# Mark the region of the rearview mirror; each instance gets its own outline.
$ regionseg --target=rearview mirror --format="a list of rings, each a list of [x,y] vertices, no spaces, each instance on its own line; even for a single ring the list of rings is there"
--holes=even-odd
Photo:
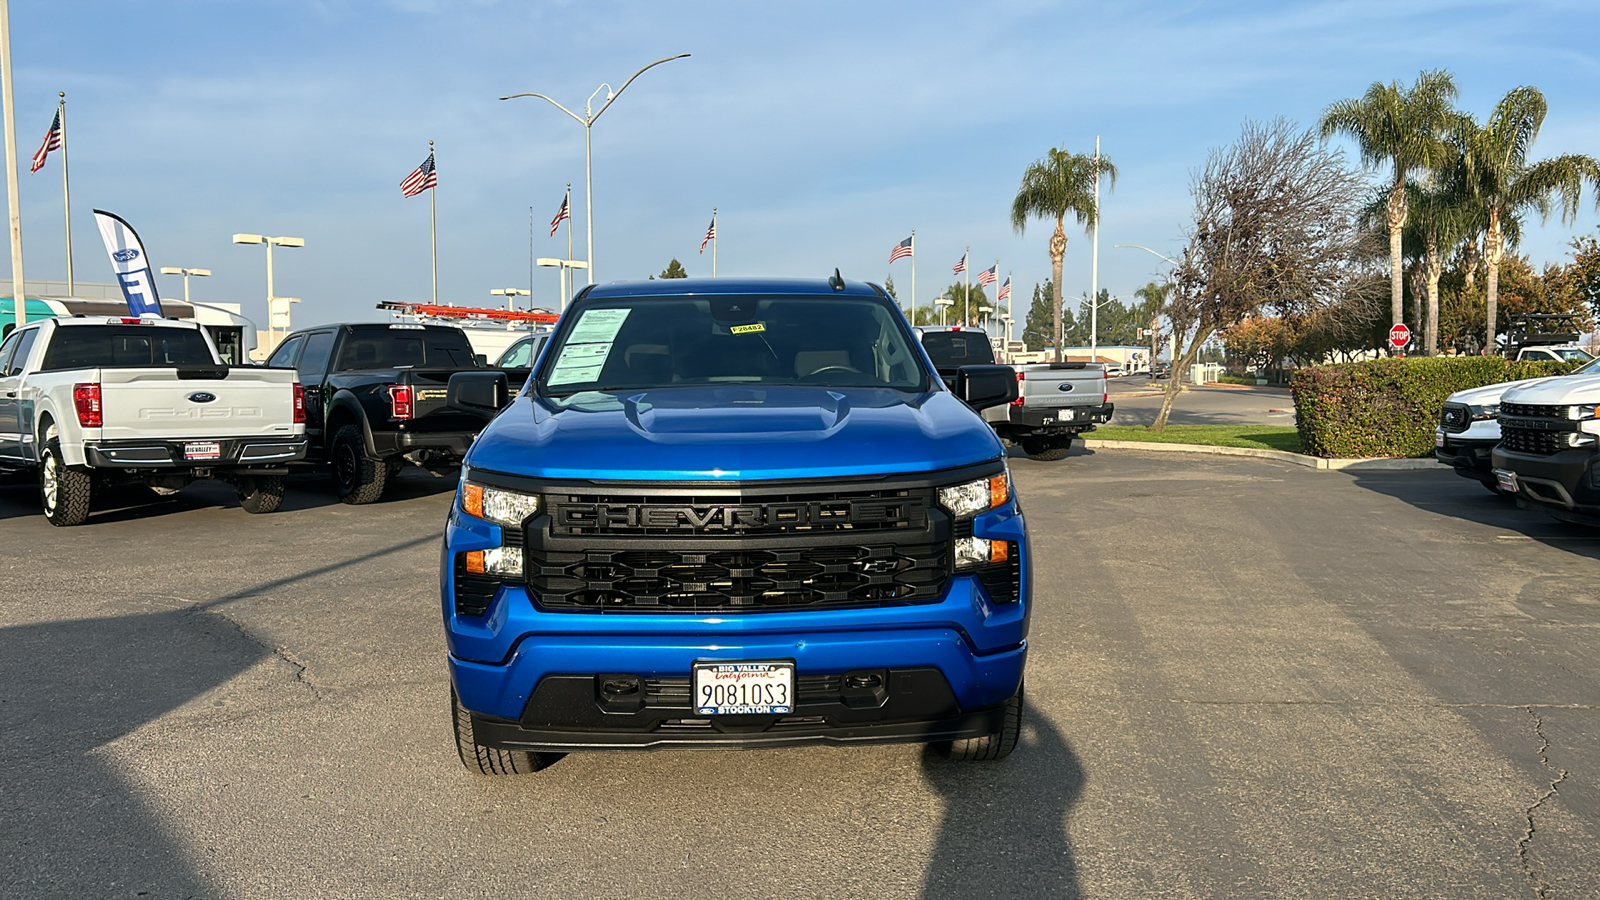
[[[1018,397],[1017,371],[1009,366],[995,365],[975,365],[958,368],[955,373],[954,393],[974,409],[980,411],[984,409],[1009,403]]]
[[[502,372],[458,372],[450,376],[447,386],[446,405],[453,409],[492,417],[509,402],[507,376]]]

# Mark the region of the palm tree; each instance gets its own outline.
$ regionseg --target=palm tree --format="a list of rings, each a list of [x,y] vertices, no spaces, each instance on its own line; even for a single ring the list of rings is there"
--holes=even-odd
[[[1438,353],[1439,317],[1439,284],[1442,274],[1445,253],[1467,241],[1475,241],[1480,221],[1477,211],[1462,193],[1460,180],[1447,172],[1433,175],[1424,182],[1410,181],[1407,185],[1407,204],[1410,212],[1407,233],[1422,246],[1418,259],[1419,274],[1426,293],[1426,315],[1424,329],[1425,354],[1432,356]],[[1419,306],[1423,298],[1418,291]]]
[[[1319,124],[1324,138],[1343,132],[1357,141],[1363,162],[1370,166],[1393,165],[1386,210],[1390,245],[1392,325],[1403,323],[1402,234],[1408,212],[1405,186],[1408,175],[1414,171],[1432,169],[1446,163],[1452,154],[1447,139],[1460,117],[1451,105],[1458,92],[1449,73],[1442,70],[1422,71],[1409,90],[1397,83],[1374,82],[1361,98],[1336,101],[1325,110]]]
[[[1011,220],[1016,232],[1023,234],[1028,219],[1054,217],[1056,226],[1049,245],[1053,279],[1053,327],[1056,361],[1062,361],[1062,274],[1067,242],[1064,226],[1065,217],[1070,213],[1087,229],[1097,224],[1096,177],[1103,173],[1114,186],[1118,172],[1109,157],[1070,153],[1063,149],[1051,148],[1045,157],[1029,165],[1025,171],[1011,209]]]
[[[1463,156],[1464,189],[1486,220],[1484,259],[1486,265],[1487,351],[1496,347],[1499,267],[1507,245],[1507,231],[1519,224],[1520,216],[1533,209],[1548,219],[1553,194],[1560,199],[1564,225],[1575,220],[1584,180],[1600,193],[1600,161],[1583,154],[1570,154],[1530,164],[1527,158],[1547,112],[1546,100],[1537,88],[1526,86],[1513,89],[1499,102],[1483,127],[1470,120],[1461,124],[1459,139]]]

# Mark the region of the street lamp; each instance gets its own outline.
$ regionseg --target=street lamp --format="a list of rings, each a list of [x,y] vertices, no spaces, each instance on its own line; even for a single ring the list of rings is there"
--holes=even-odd
[[[564,312],[568,297],[567,278],[567,269],[590,268],[587,261],[553,258],[538,258],[536,262],[539,267],[558,267],[560,279],[558,310]],[[593,283],[592,274],[589,282]]]
[[[934,305],[939,309],[939,323],[941,326],[945,325],[945,309],[953,306],[955,302],[952,298],[946,297],[940,297],[933,301]]]
[[[182,275],[184,279],[184,303],[190,303],[189,276],[203,277],[212,275],[211,270],[207,269],[175,267],[160,267],[159,273],[166,275]]]
[[[1113,247],[1122,248],[1139,249],[1158,257],[1170,264],[1173,268],[1169,274],[1169,279],[1175,291],[1177,284],[1177,274],[1180,264],[1169,257],[1143,245],[1118,244]],[[1151,366],[1151,373],[1154,374],[1154,366],[1157,354],[1157,327],[1159,315],[1152,319],[1151,337],[1152,341]],[[1169,357],[1175,357],[1176,349],[1176,333],[1171,338]],[[1168,363],[1175,365],[1177,359],[1171,358]]]
[[[275,299],[283,300],[285,330],[288,330],[290,303],[299,303],[299,298],[276,298],[274,294],[272,247],[277,246],[292,248],[300,248],[305,246],[304,238],[285,236],[264,236],[259,234],[237,233],[231,237],[234,244],[264,244],[266,248],[267,276],[268,346],[275,346]]]
[[[507,288],[503,289],[491,289],[490,294],[496,296],[503,296],[507,297],[508,309],[514,309],[514,298],[517,296],[529,296],[531,301],[531,290],[512,288]]]
[[[588,284],[594,284],[594,278],[592,266],[593,250],[592,158],[591,146],[591,129],[593,124],[625,89],[642,73],[657,65],[690,56],[687,52],[655,61],[636,71],[620,88],[613,92],[608,83],[602,83],[586,101],[584,115],[580,116],[543,93],[525,92],[499,97],[500,101],[524,97],[535,97],[546,100],[581,124],[585,130],[586,202],[587,253],[589,264]],[[602,88],[607,91],[606,101],[598,111],[591,112],[593,100]]]

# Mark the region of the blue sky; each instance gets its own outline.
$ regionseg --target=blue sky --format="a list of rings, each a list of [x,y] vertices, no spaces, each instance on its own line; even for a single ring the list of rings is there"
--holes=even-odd
[[[564,256],[566,238],[547,234],[567,181],[573,182],[574,253],[584,256],[583,128],[541,100],[498,101],[502,94],[539,90],[576,109],[602,81],[617,86],[642,64],[679,52],[693,55],[643,74],[594,126],[596,274],[601,281],[644,278],[678,257],[693,275],[710,274],[711,252],[696,253],[714,206],[719,208],[720,274],[844,275],[911,288],[909,261],[885,262],[892,245],[918,229],[917,298],[923,303],[952,281],[951,266],[970,245],[974,271],[996,261],[1015,277],[1018,319],[1035,283],[1049,280],[1048,222],[1014,233],[1008,213],[1022,170],[1052,146],[1091,153],[1097,135],[1122,176],[1103,196],[1099,285],[1123,296],[1165,271],[1159,259],[1111,245],[1137,242],[1173,256],[1182,243],[1191,173],[1247,119],[1289,118],[1309,126],[1331,100],[1360,95],[1373,80],[1411,80],[1421,68],[1451,69],[1461,90],[1460,106],[1482,118],[1509,88],[1529,83],[1543,90],[1551,107],[1533,157],[1579,152],[1600,156],[1600,3],[1411,2],[841,3],[387,2],[13,0],[11,7],[18,145],[24,164],[48,127],[58,91],[67,91],[77,280],[113,280],[89,210],[114,210],[138,228],[155,265],[212,268],[214,277],[193,281],[194,299],[239,303],[264,328],[265,265],[261,248],[232,245],[234,231],[305,237],[307,247],[275,253],[278,294],[302,297],[295,325],[378,317],[376,301],[429,299],[429,196],[404,199],[396,186],[437,141],[440,300],[461,305],[492,305],[491,288],[529,286],[529,206],[537,256]],[[59,160],[40,173],[21,172],[26,276],[65,277]],[[1565,259],[1568,239],[1600,222],[1588,190],[1576,223],[1529,227],[1522,248],[1538,263]],[[1065,278],[1069,297],[1089,289],[1090,239],[1071,227]],[[536,304],[556,304],[556,274],[543,268],[533,277]],[[162,276],[162,294],[181,297],[181,280]]]

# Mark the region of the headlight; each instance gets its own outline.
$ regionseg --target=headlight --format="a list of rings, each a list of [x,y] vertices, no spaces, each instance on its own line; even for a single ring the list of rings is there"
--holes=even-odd
[[[1010,488],[1009,473],[1005,472],[997,475],[949,487],[940,488],[938,492],[939,504],[955,518],[965,518],[1003,505],[1010,500]]]
[[[1567,419],[1579,420],[1595,418],[1597,406],[1592,404],[1569,406],[1567,409]]]
[[[996,565],[1008,562],[1010,558],[1010,543],[1004,540],[990,540],[974,537],[966,537],[955,540],[955,568],[959,570],[981,566]]]
[[[1499,403],[1494,404],[1476,405],[1470,406],[1471,415],[1472,421],[1482,421],[1494,419],[1498,416],[1499,408]]]
[[[463,564],[468,573],[481,575],[521,576],[523,565],[523,550],[519,547],[502,547],[479,551],[470,551],[464,554]]]
[[[525,519],[537,512],[539,504],[539,496],[463,481],[461,499],[462,510],[468,514],[504,526],[519,527]]]

